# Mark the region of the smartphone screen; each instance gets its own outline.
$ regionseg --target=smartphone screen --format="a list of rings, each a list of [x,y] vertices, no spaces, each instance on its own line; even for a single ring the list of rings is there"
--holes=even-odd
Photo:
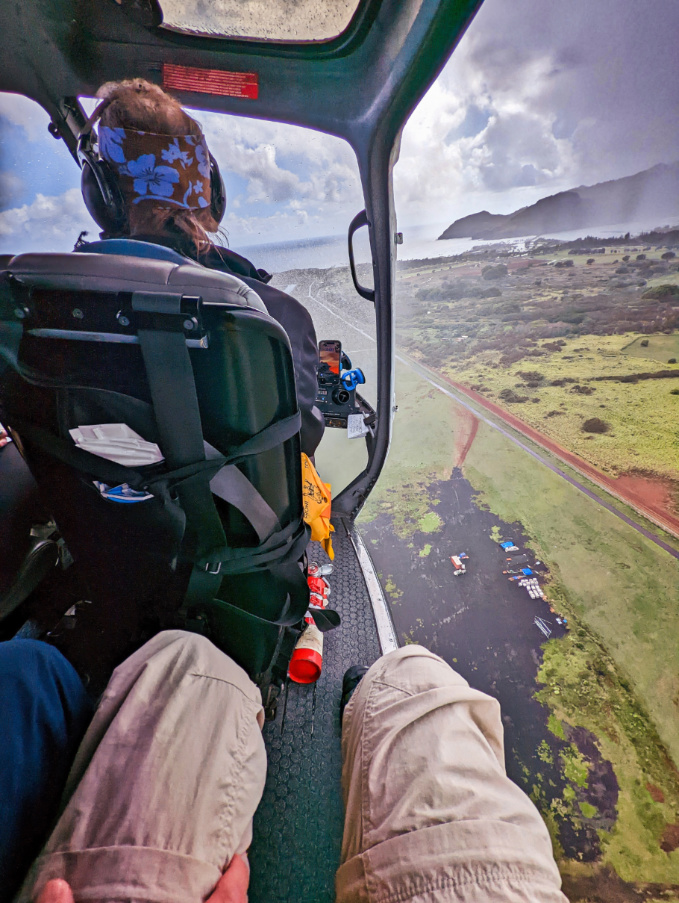
[[[341,346],[341,342],[338,340],[319,341],[319,356],[321,364],[326,364],[329,370],[338,376],[340,372]]]

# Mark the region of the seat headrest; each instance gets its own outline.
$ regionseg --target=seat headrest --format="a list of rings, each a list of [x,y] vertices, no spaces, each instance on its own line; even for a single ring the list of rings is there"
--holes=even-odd
[[[235,276],[209,269],[190,262],[183,264],[154,259],[95,253],[27,253],[13,257],[6,271],[29,287],[70,291],[89,291],[110,293],[144,291],[171,291],[178,294],[200,295],[204,301],[266,312],[266,307],[257,293]]]

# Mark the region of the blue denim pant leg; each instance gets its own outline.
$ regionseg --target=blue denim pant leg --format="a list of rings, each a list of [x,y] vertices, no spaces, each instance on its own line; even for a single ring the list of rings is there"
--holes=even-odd
[[[24,639],[15,639],[0,643],[0,886],[3,899],[11,898],[40,849],[57,814],[60,798],[73,758],[93,713],[93,706],[76,671],[57,649],[41,641]]]

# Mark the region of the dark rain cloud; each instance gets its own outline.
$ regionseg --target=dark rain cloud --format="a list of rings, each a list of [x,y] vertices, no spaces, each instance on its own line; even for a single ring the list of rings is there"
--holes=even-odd
[[[480,73],[490,102],[531,92],[530,112],[553,118],[549,128],[553,137],[572,141],[572,177],[588,182],[630,174],[659,162],[671,162],[679,158],[679,55],[675,47],[679,30],[679,4],[674,0],[647,0],[643,3],[614,0],[571,0],[568,4],[539,0],[487,0],[468,33],[465,67]],[[507,138],[503,130],[488,133],[490,148]],[[536,143],[536,160],[521,160],[521,166],[533,164],[540,171],[540,142]],[[510,174],[498,184],[511,184],[514,178]],[[539,65],[539,82],[531,86]]]

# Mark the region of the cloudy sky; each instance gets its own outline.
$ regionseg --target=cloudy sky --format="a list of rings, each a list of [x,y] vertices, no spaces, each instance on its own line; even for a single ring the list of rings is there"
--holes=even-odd
[[[396,204],[401,229],[428,223],[443,224],[483,208],[502,214],[563,189],[628,175],[655,164],[679,160],[679,66],[675,40],[679,30],[679,3],[675,0],[486,0],[461,44],[406,126],[395,177]],[[232,247],[345,232],[350,219],[363,205],[352,151],[341,140],[289,126],[264,123],[197,112],[226,180],[229,203],[224,225]],[[34,250],[68,250],[82,228],[97,233],[79,197],[79,171],[63,145],[46,133],[47,117],[38,106],[15,95],[0,95],[0,253]]]

